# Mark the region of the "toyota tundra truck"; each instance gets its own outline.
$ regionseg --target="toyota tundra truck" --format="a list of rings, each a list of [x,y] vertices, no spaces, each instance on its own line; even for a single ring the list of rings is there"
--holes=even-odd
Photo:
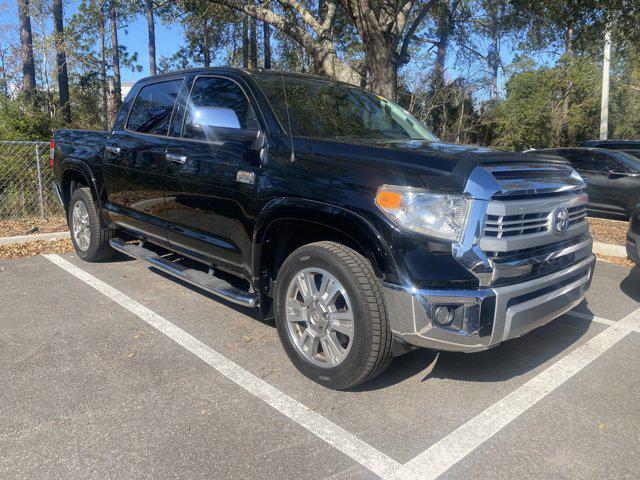
[[[583,180],[565,160],[550,155],[523,154],[441,142],[403,108],[365,89],[319,77],[284,72],[205,68],[160,75],[140,80],[126,97],[110,132],[63,130],[54,133],[51,164],[55,174],[54,189],[66,212],[76,255],[89,262],[106,261],[118,250],[233,304],[258,309],[262,319],[274,319],[284,349],[298,370],[313,380],[332,389],[349,389],[382,373],[393,357],[419,347],[440,351],[477,352],[521,336],[570,310],[583,299],[592,279],[595,261],[586,216],[587,197]]]

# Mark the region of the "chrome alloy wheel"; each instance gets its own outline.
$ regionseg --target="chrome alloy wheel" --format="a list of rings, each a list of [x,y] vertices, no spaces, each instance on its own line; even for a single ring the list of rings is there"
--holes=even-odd
[[[354,320],[352,307],[345,288],[331,273],[318,268],[306,268],[295,275],[287,288],[286,307],[287,331],[297,349],[309,361],[315,365],[323,367],[335,367],[344,361],[352,347],[354,335]]]
[[[86,251],[89,247],[91,239],[89,213],[83,201],[77,200],[73,207],[72,216],[72,230],[76,244],[82,251]]]

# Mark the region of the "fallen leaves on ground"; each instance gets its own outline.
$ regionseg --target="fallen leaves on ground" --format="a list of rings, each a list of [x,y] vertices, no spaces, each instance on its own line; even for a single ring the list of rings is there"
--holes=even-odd
[[[48,233],[67,231],[68,227],[65,218],[61,216],[62,217],[54,217],[43,220],[36,218],[16,220],[0,220],[0,237],[11,236],[20,236],[24,235]]]
[[[635,263],[625,257],[615,257],[598,254],[596,254],[597,259],[622,266],[631,267],[631,268],[635,266]]]
[[[620,245],[626,245],[626,235],[628,228],[628,222],[615,220],[610,220],[590,217],[588,220],[591,234],[594,240],[601,242]]]
[[[59,254],[66,253],[70,253],[74,251],[71,240],[67,238],[68,239],[52,240],[47,240],[16,244],[6,245],[0,245],[0,259],[6,259],[25,258],[35,256],[42,254],[51,253]]]

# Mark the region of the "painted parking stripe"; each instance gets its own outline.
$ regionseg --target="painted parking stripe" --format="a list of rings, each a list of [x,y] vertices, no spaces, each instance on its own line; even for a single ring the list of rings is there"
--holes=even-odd
[[[624,328],[634,332],[640,333],[640,325],[621,325],[619,321],[610,320],[600,317],[595,316],[591,314],[587,314],[582,312],[571,311],[564,314],[566,315],[582,319],[591,321],[610,326],[617,325],[621,328]]]
[[[565,314],[565,315],[574,317],[599,323],[611,326],[616,324],[616,321],[610,320],[590,314],[585,313],[571,310]]]
[[[424,452],[405,464],[404,468],[424,480],[436,479],[460,461],[522,414],[563,384],[633,331],[640,329],[640,308],[602,332],[558,361],[514,391],[488,408],[466,423],[433,445]],[[398,479],[407,478],[399,475]]]
[[[312,410],[247,371],[164,318],[121,292],[55,254],[44,255],[47,259],[120,305],[192,353],[229,379],[346,455],[384,479],[394,478],[397,473],[403,470],[399,463]],[[407,479],[415,478],[410,472],[401,477]]]

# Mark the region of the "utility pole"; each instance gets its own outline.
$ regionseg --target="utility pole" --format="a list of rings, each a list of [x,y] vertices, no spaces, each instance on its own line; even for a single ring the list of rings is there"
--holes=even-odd
[[[601,105],[600,134],[600,140],[608,140],[609,120],[609,98],[610,76],[611,48],[611,30],[607,25],[605,33],[605,41],[603,65],[602,92]]]

